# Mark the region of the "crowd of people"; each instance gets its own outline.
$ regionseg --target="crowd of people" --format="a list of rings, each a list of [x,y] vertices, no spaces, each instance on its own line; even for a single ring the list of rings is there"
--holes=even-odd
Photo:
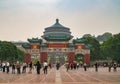
[[[43,71],[45,75],[46,74],[48,73],[48,68],[51,69],[52,67],[56,67],[56,70],[59,70],[60,66],[60,64],[58,61],[57,63],[53,65],[54,64],[49,63],[46,61],[45,61],[42,63],[41,64],[38,60],[34,65],[31,61],[29,64],[23,63],[21,63],[18,61],[13,63],[5,62],[0,62],[0,71],[4,73],[9,73],[11,69],[11,73],[14,74],[22,74],[27,73],[32,74],[33,70],[35,69],[37,74],[40,74],[40,71]]]
[[[87,71],[88,68],[93,67],[94,67],[96,72],[98,72],[98,68],[101,67],[100,63],[97,62],[95,63],[91,66],[85,63],[83,64],[78,63],[74,62],[76,63],[66,63],[65,66],[66,67],[66,71],[71,70],[75,69],[73,70],[75,70],[81,67],[85,70],[83,71]],[[108,67],[108,71],[111,72],[112,67],[113,69],[113,71],[116,72],[117,71],[117,67],[120,67],[119,64],[111,62],[112,63],[108,63],[106,67]],[[104,67],[103,65],[102,67]]]
[[[5,62],[1,62],[0,65],[0,71],[4,73],[9,73],[11,69],[11,73],[14,74],[28,73],[27,72],[27,70],[30,75],[34,69],[36,69],[36,73],[39,74],[40,74],[40,73],[41,68],[44,72],[44,74],[47,74],[47,70],[49,66],[51,70],[52,66],[49,62],[48,64],[47,61],[44,61],[42,65],[38,60],[36,63],[37,64],[33,64],[31,61],[29,64],[23,63],[21,63],[18,61],[13,63]],[[25,69],[29,68],[28,69],[28,70]]]
[[[6,62],[4,62],[0,63],[0,72],[1,70],[4,74],[5,72],[8,73],[10,72],[10,68],[11,66],[11,70],[12,74],[19,74],[24,73],[22,74],[26,73],[27,70],[29,74],[31,74],[34,68],[35,70],[36,68],[36,73],[39,74],[40,74],[41,68],[43,70],[44,74],[47,74],[48,72],[48,67],[51,69],[53,66],[52,64],[47,62],[48,61],[44,61],[42,64],[38,61],[37,60],[36,64],[34,64],[31,62],[28,64],[24,63],[20,63],[19,61],[12,63]],[[86,70],[91,66],[85,63],[83,64],[78,63],[74,62],[76,63],[65,63],[66,71],[70,70],[74,70],[80,68],[80,67],[84,69],[84,71],[88,71]],[[109,73],[110,71],[111,73],[111,69],[112,67],[114,72],[117,71],[118,64],[116,63],[108,63],[107,65]],[[94,65],[95,69],[96,73],[97,72],[100,65],[100,64],[96,62]],[[56,68],[56,70],[60,70],[59,69],[61,65],[58,61],[55,65],[54,63],[54,65]],[[28,69],[28,70],[25,69],[29,68]]]

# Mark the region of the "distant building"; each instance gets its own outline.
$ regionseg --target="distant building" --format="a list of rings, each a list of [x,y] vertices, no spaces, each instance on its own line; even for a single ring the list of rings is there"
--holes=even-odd
[[[83,56],[81,60],[82,61],[85,63],[90,64],[90,51],[89,46],[85,45],[85,39],[82,38],[72,39],[74,37],[71,35],[70,28],[65,27],[60,24],[58,19],[56,19],[56,23],[53,25],[49,27],[45,28],[44,34],[40,37],[42,37],[42,39],[35,38],[29,39],[28,40],[29,43],[27,43],[23,44],[23,48],[25,49],[25,57],[26,63],[28,63],[32,60],[36,58],[40,59],[40,61],[41,63],[46,60],[52,63],[61,62],[61,63],[65,63],[65,61],[68,61],[69,63],[73,63],[75,58],[75,55],[78,54],[83,54]]]

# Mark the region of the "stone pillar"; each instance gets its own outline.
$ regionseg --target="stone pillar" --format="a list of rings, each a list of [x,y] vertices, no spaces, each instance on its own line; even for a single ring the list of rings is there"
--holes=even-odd
[[[25,53],[25,61],[28,65],[31,61],[31,55],[29,53]]]
[[[73,63],[74,62],[75,54],[74,52],[69,52],[68,55],[68,60],[69,64]]]
[[[47,62],[47,52],[40,52],[40,62],[42,63],[46,60]]]
[[[90,54],[85,54],[84,57],[84,63],[88,64],[89,66],[90,62]]]

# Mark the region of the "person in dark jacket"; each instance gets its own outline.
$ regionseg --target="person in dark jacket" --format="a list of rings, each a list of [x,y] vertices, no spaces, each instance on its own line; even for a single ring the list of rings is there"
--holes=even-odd
[[[26,73],[26,69],[27,65],[26,63],[23,63],[22,73]]]
[[[95,66],[95,71],[98,72],[98,63],[96,61]]]
[[[61,63],[57,62],[56,67],[57,70],[59,70],[60,64]]]
[[[4,61],[2,64],[3,72],[5,72],[5,66],[6,66]]]
[[[37,69],[36,67],[37,71],[37,74],[40,74],[41,65],[39,61],[37,61],[36,65]]]
[[[108,71],[111,72],[112,64],[113,63],[109,63],[108,66]]]
[[[13,63],[12,66],[12,74],[15,74],[15,63]]]
[[[32,60],[29,65],[29,72],[27,73],[31,74],[32,73],[32,69],[33,67]]]

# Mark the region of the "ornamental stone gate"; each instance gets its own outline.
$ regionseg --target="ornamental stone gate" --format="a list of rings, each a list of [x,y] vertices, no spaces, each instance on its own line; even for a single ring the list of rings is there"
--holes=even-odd
[[[87,41],[83,38],[71,39],[74,37],[71,35],[70,28],[66,27],[64,27],[64,26],[60,24],[58,19],[56,19],[56,23],[53,25],[44,29],[46,30],[43,32],[42,39],[35,38],[29,39],[28,38],[29,43],[23,44],[23,49],[24,47],[26,51],[25,52],[25,62],[28,63],[31,61],[31,57],[32,59],[37,58],[39,58],[41,63],[43,63],[46,59],[46,61],[54,63],[59,62],[63,64],[64,63],[66,62],[64,61],[68,61],[69,63],[73,63],[75,59],[76,54],[80,53],[84,55],[84,63],[90,64],[90,50],[89,48],[90,46],[84,42]]]

